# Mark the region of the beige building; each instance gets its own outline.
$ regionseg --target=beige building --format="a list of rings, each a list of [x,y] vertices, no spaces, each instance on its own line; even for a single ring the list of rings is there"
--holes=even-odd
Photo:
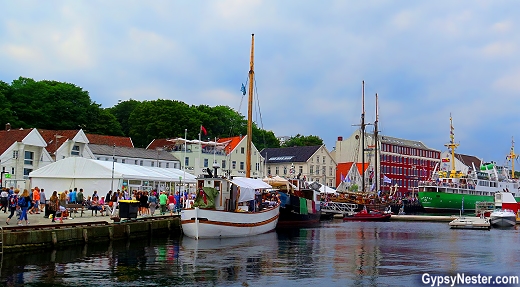
[[[266,160],[266,174],[269,176],[280,176],[286,178],[302,178],[308,181],[315,181],[320,183],[329,187],[335,187],[336,162],[326,148],[324,144],[320,146],[302,146],[283,148],[267,148],[262,150],[261,154]]]

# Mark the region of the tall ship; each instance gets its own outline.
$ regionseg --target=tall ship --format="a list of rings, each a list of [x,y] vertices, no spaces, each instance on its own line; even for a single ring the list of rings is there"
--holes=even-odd
[[[426,212],[452,212],[461,210],[463,212],[475,212],[475,207],[477,202],[494,202],[494,196],[496,192],[510,192],[518,201],[519,189],[519,185],[518,181],[514,179],[514,164],[511,172],[511,176],[509,176],[508,168],[504,166],[497,166],[496,163],[486,163],[481,165],[478,169],[473,166],[458,170],[456,168],[455,161],[456,163],[455,151],[459,144],[455,143],[454,131],[452,118],[450,114],[450,142],[444,145],[448,148],[450,156],[442,161],[449,162],[451,166],[451,170],[439,170],[437,165],[429,180],[419,182],[418,191],[419,200]],[[514,143],[507,158],[512,158],[514,163]]]

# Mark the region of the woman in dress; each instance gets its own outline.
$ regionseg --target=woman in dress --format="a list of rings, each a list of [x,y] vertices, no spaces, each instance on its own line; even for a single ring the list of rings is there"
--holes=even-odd
[[[52,215],[52,222],[55,222],[56,213],[59,208],[60,205],[58,195],[57,196],[57,191],[53,191],[53,192],[49,200],[48,207],[49,205],[50,215]],[[61,221],[62,223],[62,220]]]

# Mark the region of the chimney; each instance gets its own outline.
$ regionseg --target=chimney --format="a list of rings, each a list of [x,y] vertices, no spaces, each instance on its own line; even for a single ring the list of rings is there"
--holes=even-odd
[[[12,128],[11,127],[10,123],[7,123],[5,126],[5,130],[8,131]]]
[[[337,141],[343,141],[343,137],[342,136],[338,136]]]

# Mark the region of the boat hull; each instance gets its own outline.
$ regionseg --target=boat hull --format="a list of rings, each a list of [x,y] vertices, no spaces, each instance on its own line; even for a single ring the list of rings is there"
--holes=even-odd
[[[492,196],[475,195],[467,194],[460,194],[440,192],[433,192],[426,191],[418,193],[419,200],[426,212],[450,212],[457,211],[461,210],[463,202],[464,204],[464,211],[471,212],[475,211],[476,202],[494,202],[494,197]]]
[[[495,211],[490,214],[490,223],[495,227],[511,227],[516,225],[516,217],[515,213],[511,212],[503,211]]]
[[[391,214],[355,214],[352,216],[347,216],[342,219],[345,221],[389,221],[391,217]]]
[[[260,212],[253,213],[245,212],[233,212],[210,209],[202,209],[198,208],[186,209],[181,211],[181,223],[184,234],[189,237],[198,239],[207,238],[222,238],[241,237],[257,235],[271,231],[275,229],[279,219],[279,205],[274,207]]]
[[[312,213],[304,214],[297,213],[292,210],[292,208],[280,208],[280,216],[278,221],[277,228],[304,227],[313,227],[319,225],[320,223],[321,212]]]

